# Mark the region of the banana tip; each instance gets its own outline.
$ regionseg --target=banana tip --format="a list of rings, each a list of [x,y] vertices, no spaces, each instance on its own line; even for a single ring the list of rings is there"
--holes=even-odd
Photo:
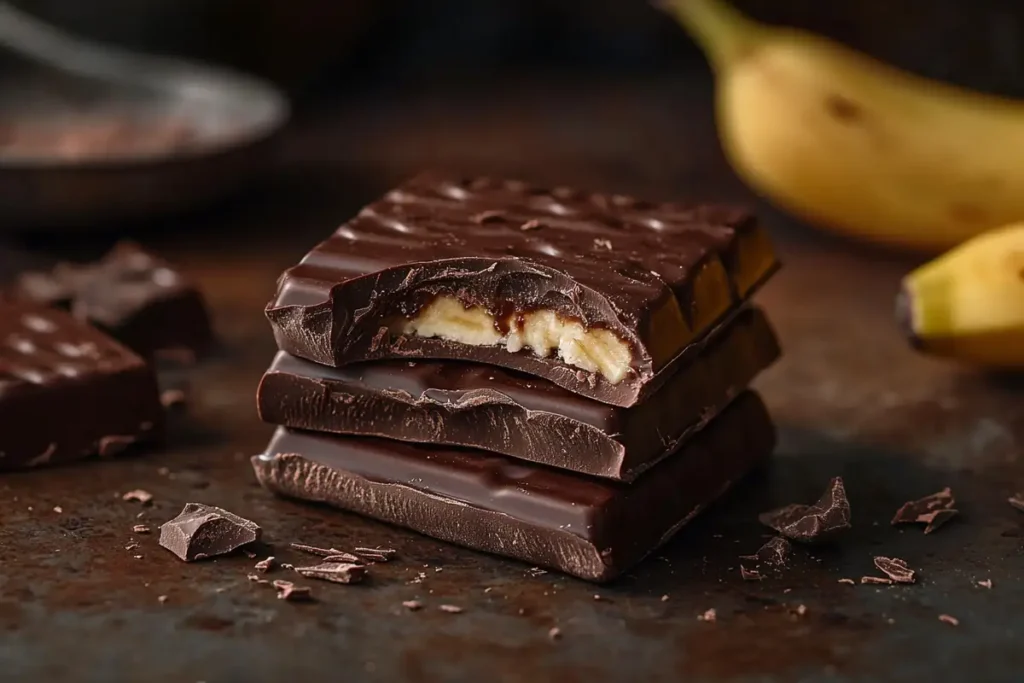
[[[913,348],[919,350],[923,349],[924,345],[920,337],[915,333],[913,314],[912,295],[908,288],[904,285],[900,290],[896,297],[895,304],[895,316],[896,322],[903,334],[905,338]]]

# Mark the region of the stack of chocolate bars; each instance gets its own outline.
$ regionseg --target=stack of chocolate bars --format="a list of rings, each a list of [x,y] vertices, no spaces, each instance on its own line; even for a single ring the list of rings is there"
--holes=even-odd
[[[456,180],[427,175],[415,178],[366,208],[283,275],[267,311],[280,351],[261,383],[257,400],[262,419],[279,426],[265,453],[252,459],[261,484],[284,496],[328,504],[474,549],[503,555],[594,581],[607,581],[639,562],[772,452],[775,429],[759,397],[747,385],[779,356],[778,342],[763,313],[746,302],[779,266],[766,234],[750,214],[729,207],[657,204],[624,197],[487,179]]]

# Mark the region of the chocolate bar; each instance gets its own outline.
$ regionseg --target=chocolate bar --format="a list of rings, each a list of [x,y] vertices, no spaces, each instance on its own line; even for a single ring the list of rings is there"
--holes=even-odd
[[[686,350],[766,280],[778,265],[767,235],[750,213],[727,207],[651,203],[619,195],[590,194],[564,188],[544,190],[513,181],[449,180],[421,175],[366,208],[281,276],[276,296],[266,309],[280,349],[319,364],[341,366],[357,361],[395,359],[444,359],[483,362],[541,377],[581,395],[622,407],[634,405],[654,391],[670,369],[685,361]]]
[[[584,398],[544,380],[487,365],[438,361],[362,363],[334,369],[279,353],[259,386],[257,402],[261,418],[268,423],[309,430],[389,438],[407,441],[472,447],[590,475],[629,481],[675,450],[687,437],[708,422],[780,354],[777,340],[764,314],[757,309],[745,310],[735,322],[704,338],[700,352],[645,402],[627,409]]]
[[[196,287],[168,264],[131,243],[122,242],[95,264],[59,263],[51,269],[25,272],[18,277],[10,292],[12,298],[35,302],[69,310],[77,319],[99,327],[143,356],[170,354],[200,354],[210,345],[212,338],[210,321],[202,296]]]
[[[417,445],[367,437],[341,437],[279,428],[264,454],[251,459],[260,483],[278,494],[311,502],[324,503],[477,550],[503,555],[600,583],[612,579],[647,556],[772,452],[775,440],[774,427],[760,398],[748,391],[683,448],[629,485],[596,479],[467,449]]]
[[[141,358],[97,330],[75,320],[63,312],[34,304],[0,302],[0,426],[0,470],[70,461],[95,454],[113,456],[135,442],[154,439],[160,434],[163,416],[154,372]]]

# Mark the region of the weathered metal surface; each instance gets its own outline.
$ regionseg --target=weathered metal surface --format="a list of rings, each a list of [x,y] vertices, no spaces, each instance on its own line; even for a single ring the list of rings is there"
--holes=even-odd
[[[760,297],[777,325],[787,356],[758,383],[784,434],[775,463],[681,533],[663,552],[614,586],[599,587],[456,548],[341,513],[275,499],[255,485],[246,458],[262,448],[271,430],[255,418],[253,392],[274,347],[261,312],[278,272],[356,206],[443,145],[437,122],[425,147],[401,146],[416,120],[396,113],[391,134],[313,130],[289,149],[303,187],[267,195],[220,215],[202,217],[192,233],[151,237],[155,247],[182,263],[201,280],[213,304],[225,348],[190,374],[189,406],[174,422],[170,445],[159,454],[0,477],[0,679],[66,681],[485,681],[644,682],[1018,680],[1023,666],[1022,515],[1006,504],[1007,495],[1024,487],[1020,450],[1024,437],[1024,407],[1020,387],[912,354],[891,322],[891,298],[906,262],[801,232],[770,211],[787,267]],[[613,108],[563,106],[568,99],[495,100],[482,124],[453,120],[446,135],[481,142],[509,130],[537,160],[510,159],[508,165],[543,176],[584,183],[591,181],[665,196],[687,194],[740,195],[715,153],[706,116],[674,126],[689,100],[680,89],[624,89]],[[398,559],[373,567],[369,582],[353,587],[308,581],[318,602],[306,605],[278,601],[272,589],[246,580],[256,561],[242,555],[187,565],[157,546],[156,527],[191,501],[211,503],[259,522],[275,557],[289,563],[306,559],[286,548],[291,541],[341,548],[381,544],[398,549]],[[855,528],[832,549],[798,551],[795,566],[780,577],[753,583],[740,578],[738,556],[754,552],[768,538],[756,515],[779,504],[814,501],[835,474],[845,477]],[[888,524],[900,503],[952,486],[962,515],[936,533]],[[920,574],[916,586],[885,587],[840,584],[837,579],[873,574],[873,555],[901,556]],[[378,166],[362,174],[372,187],[359,186],[329,158],[343,139]],[[643,158],[645,143],[661,135],[663,148],[685,151],[697,165],[676,158],[662,166]],[[480,153],[468,143],[442,158],[452,165],[501,167],[503,158],[460,157]],[[139,487],[155,494],[151,507],[121,500],[119,494]],[[574,119],[594,137],[586,150],[564,131]],[[154,534],[132,533],[138,523],[151,524]],[[440,604],[459,605],[463,614],[443,613]],[[424,603],[415,613],[401,606],[408,599]],[[957,627],[938,621],[941,613],[961,620]],[[299,578],[281,569],[265,578]],[[713,607],[715,622],[697,619]],[[646,115],[660,107],[676,116]],[[533,129],[521,122],[532,111]]]

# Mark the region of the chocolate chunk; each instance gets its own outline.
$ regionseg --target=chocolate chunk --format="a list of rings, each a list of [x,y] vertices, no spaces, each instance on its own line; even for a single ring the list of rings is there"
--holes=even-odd
[[[252,522],[220,508],[197,503],[188,503],[178,516],[162,525],[159,544],[187,562],[228,554],[244,546],[259,540],[261,536],[261,528]]]
[[[926,524],[924,533],[929,535],[958,514],[955,508],[955,500],[950,488],[946,487],[942,491],[932,494],[921,499],[904,503],[896,513],[891,522],[892,525],[912,523]]]
[[[627,486],[604,480],[589,478],[480,451],[417,445],[366,437],[342,437],[279,429],[264,455],[252,459],[259,482],[275,492],[293,498],[325,503],[482,551],[501,554],[591,580],[607,581],[639,562],[771,453],[775,439],[773,426],[760,398],[749,391],[676,453]]]
[[[886,577],[865,576],[861,578],[861,584],[889,585],[893,584],[893,580]]]
[[[781,568],[787,565],[792,554],[792,545],[786,538],[780,537],[775,537],[763,544],[756,554],[747,556],[741,556],[740,559],[777,568]]]
[[[831,481],[828,488],[819,501],[813,505],[794,504],[769,512],[760,514],[759,519],[762,524],[774,529],[791,540],[806,543],[815,543],[832,539],[840,533],[850,528],[851,512],[841,477],[835,477]]]
[[[916,582],[915,573],[904,560],[897,558],[890,558],[882,556],[876,556],[873,561],[876,567],[885,574],[893,581],[897,583],[901,583],[910,584]]]
[[[272,570],[276,565],[276,559],[274,556],[270,556],[260,561],[254,565],[254,569],[260,572],[267,572]]]
[[[1024,493],[1016,493],[1008,499],[1008,503],[1013,507],[1019,511],[1024,512]]]
[[[141,358],[95,329],[74,320],[65,313],[31,304],[0,301],[0,471],[67,462],[98,454],[117,455],[129,444],[159,439],[162,431],[163,415],[154,374]]]
[[[492,366],[455,362],[385,362],[330,368],[280,353],[261,382],[256,400],[263,421],[293,428],[477,448],[585,474],[629,481],[677,449],[716,415],[780,354],[777,340],[762,311],[747,310],[706,337],[692,363],[680,368],[649,400],[631,408],[622,408],[587,399],[546,381]]]
[[[407,182],[363,210],[281,276],[276,296],[266,309],[281,351],[324,365],[341,366],[366,360],[427,359],[475,361],[504,367],[543,378],[583,396],[625,408],[641,402],[691,357],[688,348],[754,292],[779,266],[766,233],[750,213],[730,207],[629,202],[623,205],[601,195],[566,197],[516,183],[460,181],[424,175]],[[486,211],[501,211],[507,221],[477,221]],[[629,248],[595,248],[595,239]]]
[[[326,561],[314,566],[302,567],[295,567],[295,571],[305,577],[343,584],[352,584],[359,583],[365,578],[367,571],[365,565],[352,563]]]
[[[276,580],[272,582],[273,587],[278,591],[277,595],[278,599],[296,602],[308,602],[312,600],[312,593],[310,588],[296,585],[292,582],[281,580]]]
[[[150,357],[158,352],[182,350],[194,355],[205,351],[212,341],[210,321],[203,298],[196,287],[168,264],[132,243],[121,242],[97,263],[84,265],[60,264],[50,270],[24,273],[17,280],[9,294],[14,298],[51,306],[68,308],[75,318],[101,328],[143,356]]]

